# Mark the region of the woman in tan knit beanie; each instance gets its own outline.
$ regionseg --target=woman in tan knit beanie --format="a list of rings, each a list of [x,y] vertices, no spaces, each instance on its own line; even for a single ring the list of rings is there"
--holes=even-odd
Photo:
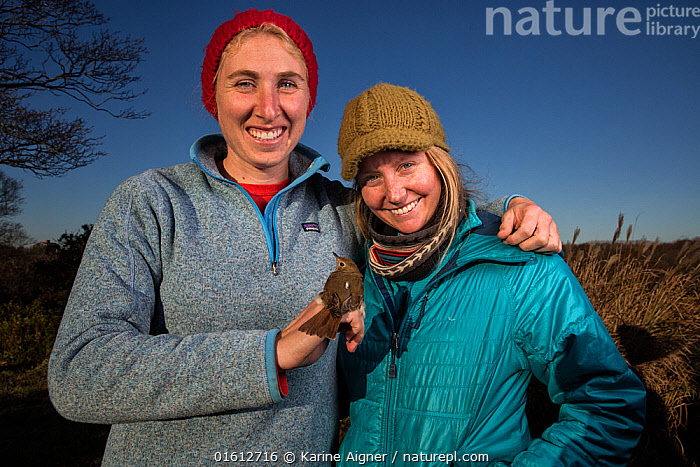
[[[354,179],[358,222],[367,241],[364,293],[366,311],[364,340],[351,354],[341,342],[339,359],[350,394],[350,426],[339,451],[346,466],[364,462],[398,465],[626,465],[641,432],[645,409],[645,388],[627,365],[573,274],[559,256],[538,255],[506,245],[497,236],[498,218],[476,209],[449,150],[441,122],[431,105],[413,90],[381,83],[358,96],[346,106],[338,142],[345,179]],[[560,419],[538,439],[531,440],[525,413],[526,389],[532,375],[547,385],[552,401],[561,405]]]

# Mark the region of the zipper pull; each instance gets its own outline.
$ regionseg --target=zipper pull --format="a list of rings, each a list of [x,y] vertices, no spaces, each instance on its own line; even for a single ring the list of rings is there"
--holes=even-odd
[[[391,362],[389,366],[389,378],[397,378],[397,367],[395,362],[396,350],[398,350],[398,333],[395,332],[392,336],[391,347]]]
[[[273,275],[277,276],[278,274],[278,264],[276,260],[275,259],[272,263],[272,269]]]

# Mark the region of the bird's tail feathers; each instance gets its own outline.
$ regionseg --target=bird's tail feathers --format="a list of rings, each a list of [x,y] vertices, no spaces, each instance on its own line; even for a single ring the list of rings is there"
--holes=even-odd
[[[342,316],[335,318],[331,316],[328,310],[324,308],[300,326],[299,330],[309,335],[314,335],[331,339],[335,339],[338,331]]]

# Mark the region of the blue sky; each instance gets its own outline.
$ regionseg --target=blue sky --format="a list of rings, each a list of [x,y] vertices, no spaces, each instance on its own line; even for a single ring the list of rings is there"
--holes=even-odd
[[[92,123],[96,135],[104,135],[104,158],[60,178],[39,179],[18,169],[1,168],[24,183],[24,212],[16,218],[37,241],[55,238],[95,220],[107,197],[122,180],[147,169],[187,162],[189,146],[200,135],[218,131],[218,125],[201,104],[199,78],[204,48],[215,28],[238,10],[272,8],[295,19],[312,39],[319,63],[318,100],[301,141],[319,151],[333,164],[328,176],[340,179],[337,135],[345,103],[363,90],[381,81],[411,87],[427,98],[439,114],[455,159],[471,167],[481,181],[479,186],[488,198],[519,192],[532,198],[555,217],[565,242],[571,240],[575,227],[581,227],[581,241],[611,239],[620,211],[635,228],[635,238],[671,240],[700,236],[700,85],[700,35],[663,36],[647,34],[647,7],[700,6],[697,0],[636,0],[578,1],[550,0],[550,7],[562,10],[548,14],[546,0],[394,1],[278,1],[262,2],[206,0],[157,2],[100,0],[95,5],[111,19],[111,28],[145,39],[148,52],[138,70],[147,93],[135,105],[152,113],[146,120],[118,120],[67,101],[60,102]],[[492,36],[486,30],[487,8],[502,8],[511,12],[512,34],[504,34],[502,15],[496,17]],[[700,27],[700,17],[680,18],[667,16],[648,20],[653,28],[681,25]],[[592,16],[590,34],[574,36],[565,31],[565,8],[580,30],[588,7]],[[604,35],[597,27],[597,8],[615,8],[606,18]],[[617,18],[623,8],[636,8],[642,19],[638,22],[623,22],[635,16],[632,10]],[[533,29],[535,14],[539,20],[539,35],[521,33]]]

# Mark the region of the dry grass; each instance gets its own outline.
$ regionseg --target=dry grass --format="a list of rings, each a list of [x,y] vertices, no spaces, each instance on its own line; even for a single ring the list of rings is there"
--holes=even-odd
[[[693,437],[697,435],[698,399],[700,395],[697,360],[700,341],[700,239],[680,241],[669,244],[631,240],[632,226],[628,227],[625,241],[619,242],[624,220],[621,214],[612,243],[575,245],[577,231],[571,244],[565,246],[565,257],[628,363],[644,383],[648,393],[646,428],[639,446],[630,465],[697,465],[697,455]]]

